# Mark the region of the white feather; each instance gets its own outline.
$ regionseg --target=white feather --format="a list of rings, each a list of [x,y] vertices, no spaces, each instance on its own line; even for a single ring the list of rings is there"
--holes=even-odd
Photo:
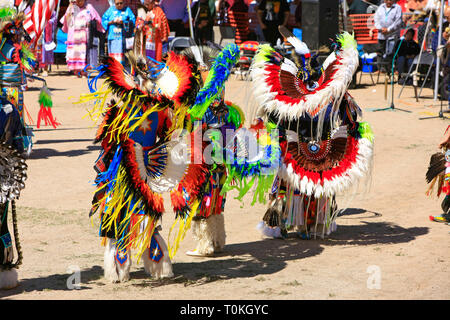
[[[310,53],[310,51],[306,44],[297,38],[295,37],[287,37],[287,41],[295,48],[295,52],[300,55],[305,55]]]

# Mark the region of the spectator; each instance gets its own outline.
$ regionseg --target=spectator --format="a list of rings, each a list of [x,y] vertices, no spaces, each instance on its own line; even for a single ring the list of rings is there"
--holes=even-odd
[[[300,28],[301,28],[302,12],[302,5],[301,0],[295,0],[294,3],[295,5],[296,3],[296,9],[294,14],[295,16],[295,26],[293,27]]]
[[[397,70],[400,77],[403,73],[407,72],[412,64],[414,58],[420,51],[420,47],[418,43],[414,39],[415,33],[415,29],[408,29],[404,36],[403,41],[398,41],[395,48],[396,53],[398,49],[396,65],[397,63]],[[404,79],[399,78],[399,84],[403,84]]]
[[[220,25],[225,25],[229,24],[228,13],[229,7],[230,9],[230,4],[226,1],[222,0],[218,0],[216,3],[216,11],[218,15],[217,18],[217,23]]]
[[[102,18],[102,24],[107,33],[108,51],[108,55],[114,58],[123,64],[124,64],[124,55],[126,51],[132,48],[132,37],[136,19],[135,16],[129,7],[124,7],[124,0],[115,0],[114,6],[111,6],[104,14]]]
[[[278,26],[282,25],[286,27],[288,20],[290,11],[286,0],[262,0],[259,6],[258,11],[258,20],[263,31],[265,39],[268,42],[273,46],[275,45],[277,40],[280,35],[278,30]]]
[[[378,59],[382,62],[391,62],[394,54],[394,48],[396,40],[399,38],[402,24],[402,12],[401,7],[397,4],[395,0],[384,0],[384,2],[377,10],[374,17],[375,27],[378,31]],[[389,67],[387,71],[389,73]]]
[[[348,14],[365,14],[367,13],[367,9],[369,5],[361,0],[345,0],[347,1],[348,9]]]
[[[160,7],[163,11],[168,21],[169,27],[171,31],[175,32],[175,37],[185,36],[189,36],[189,31],[188,27],[189,17],[187,7],[187,0],[160,0]]]
[[[107,0],[109,1],[101,0],[89,0],[89,3],[95,8],[101,18],[104,14],[113,4],[115,0]],[[99,53],[100,57],[105,55],[105,50],[106,34],[104,33],[100,33],[99,35],[98,33],[99,39]]]
[[[39,68],[43,69],[42,76],[47,76],[52,64],[54,64],[54,52],[53,52],[56,47],[54,40],[54,36],[56,31],[57,19],[56,12],[54,11],[51,16],[51,17],[45,26],[42,36],[42,48],[39,61]]]
[[[235,29],[235,43],[239,45],[244,42],[248,39],[249,32],[249,18],[248,14],[249,8],[244,0],[223,0],[228,2],[230,6],[228,12],[228,16],[231,24]]]
[[[166,17],[162,9],[155,5],[155,0],[145,0],[144,5],[148,10],[145,21],[138,17],[136,23],[136,27],[144,31],[144,35],[145,43],[144,48],[146,56],[154,59],[158,61],[162,61],[162,56],[163,42],[167,42],[168,40],[170,30],[168,22]]]
[[[192,8],[192,13],[194,21],[194,36],[197,44],[201,45],[206,43],[208,41],[213,41],[213,33],[214,15],[210,13],[209,0],[200,0],[195,2]]]
[[[85,0],[71,0],[64,16],[62,17],[61,22],[63,25],[62,31],[67,33],[67,46],[66,59],[69,70],[80,77],[85,75],[84,69],[89,65],[93,67],[96,67],[98,63],[98,40],[92,39],[92,35],[90,32],[90,27],[93,22],[97,31],[104,32],[101,22],[101,18],[95,9],[91,4],[87,4]],[[94,42],[92,46],[88,46],[90,42]],[[95,45],[97,41],[97,46]]]

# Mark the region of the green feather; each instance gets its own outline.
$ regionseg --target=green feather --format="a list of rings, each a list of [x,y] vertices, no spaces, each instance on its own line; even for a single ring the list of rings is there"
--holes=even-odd
[[[45,85],[41,90],[40,92],[38,101],[40,105],[42,105],[45,107],[52,107],[53,105],[52,99],[51,98],[51,94],[49,90]]]
[[[10,18],[14,16],[17,13],[15,9],[11,8],[1,8],[0,11],[0,19]]]
[[[370,126],[367,122],[360,122],[359,125],[358,130],[362,137],[368,139],[372,144],[374,140],[374,134]]]
[[[351,48],[355,48],[357,47],[357,43],[354,37],[354,36],[347,32],[345,32],[340,35],[337,36],[337,43],[338,41],[343,49]]]
[[[228,111],[229,109],[227,121],[233,123],[236,128],[238,128],[242,125],[242,121],[240,112],[236,109],[235,105],[231,104],[233,105],[228,105]]]

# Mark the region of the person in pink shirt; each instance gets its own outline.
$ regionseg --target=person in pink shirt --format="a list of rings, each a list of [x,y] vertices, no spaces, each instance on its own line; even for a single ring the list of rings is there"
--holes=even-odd
[[[67,46],[66,59],[69,70],[80,77],[84,75],[86,66],[96,67],[98,62],[98,38],[90,38],[90,25],[92,21],[96,21],[96,30],[99,32],[105,32],[105,31],[101,23],[101,17],[92,5],[86,2],[86,0],[72,0],[65,14],[61,20],[63,26],[62,31],[67,33]],[[92,43],[90,43],[90,39],[92,39]]]

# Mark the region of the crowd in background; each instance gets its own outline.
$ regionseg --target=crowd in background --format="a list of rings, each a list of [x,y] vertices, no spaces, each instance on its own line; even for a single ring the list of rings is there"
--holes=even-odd
[[[68,68],[75,76],[83,77],[90,68],[97,68],[99,56],[108,55],[123,63],[126,51],[132,49],[134,36],[137,30],[142,31],[145,54],[155,60],[161,61],[171,39],[175,37],[187,37],[191,36],[187,0],[107,0],[71,0],[58,17],[54,14],[48,26],[38,49],[40,60],[39,68],[42,75],[46,76],[50,66],[54,63],[55,35],[58,25],[67,36],[65,43],[65,57]],[[217,41],[214,37],[213,26],[233,26],[236,30],[236,43],[247,40],[266,41],[274,44],[279,36],[277,27],[281,24],[290,28],[301,27],[301,0],[192,0],[191,4],[192,30],[196,43],[201,44]],[[148,10],[144,16],[138,17],[136,8],[140,5]]]
[[[69,69],[75,76],[83,77],[89,69],[97,67],[99,56],[108,55],[125,64],[125,53],[133,47],[134,37],[137,30],[142,34],[142,53],[157,61],[162,61],[170,40],[176,37],[189,37],[191,33],[187,0],[86,0],[71,0],[68,6],[59,18],[54,13],[46,27],[38,53],[42,75],[46,76],[50,66],[54,63],[53,55],[55,34],[58,23],[67,35],[65,59]],[[233,26],[235,30],[235,39],[238,44],[247,40],[264,41],[274,45],[279,37],[278,26],[282,25],[292,30],[296,28],[301,29],[302,11],[301,0],[193,0],[191,5],[192,29],[196,43],[205,45],[208,41],[219,42],[214,37],[213,26]],[[400,75],[406,73],[420,49],[417,39],[418,30],[413,27],[405,29],[405,12],[414,12],[424,8],[428,0],[346,0],[347,15],[374,13],[375,26],[378,30],[378,55],[380,59],[391,59],[396,52],[396,69]],[[147,11],[144,16],[137,16],[137,5],[143,5]],[[444,27],[442,45],[447,45],[448,33]],[[445,12],[450,16],[450,9]]]

